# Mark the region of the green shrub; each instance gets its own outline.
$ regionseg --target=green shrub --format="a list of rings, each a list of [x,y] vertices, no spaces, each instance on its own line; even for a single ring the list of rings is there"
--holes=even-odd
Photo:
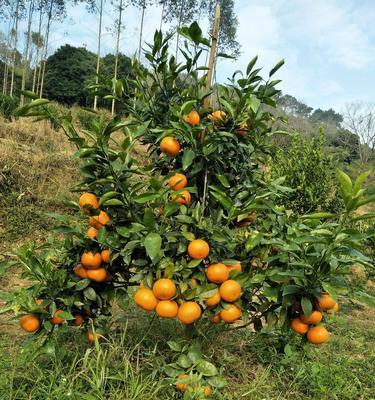
[[[11,120],[14,112],[18,105],[18,100],[17,98],[8,96],[9,95],[0,94],[0,115],[2,115],[5,119],[10,120]]]
[[[104,122],[108,122],[110,120],[110,116],[109,113],[104,110],[99,110],[98,112],[94,112],[79,108],[77,112],[75,117],[79,124],[81,129],[88,130],[92,129],[92,124],[94,120],[99,120]]]
[[[287,208],[294,210],[297,213],[303,214],[315,211],[326,210],[324,211],[336,212],[342,208],[342,201],[338,193],[336,175],[335,177],[336,166],[332,158],[324,153],[324,144],[325,138],[322,130],[318,136],[308,140],[304,139],[299,136],[293,136],[289,149],[283,150],[279,150],[276,155],[272,168],[273,174],[278,177],[286,177],[285,183],[294,190],[283,197],[282,202]]]

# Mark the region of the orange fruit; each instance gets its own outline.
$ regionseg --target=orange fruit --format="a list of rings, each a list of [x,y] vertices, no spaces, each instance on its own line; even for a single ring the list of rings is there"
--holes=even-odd
[[[98,230],[96,228],[92,227],[90,227],[87,231],[87,236],[91,239],[93,240],[98,234]]]
[[[82,264],[78,264],[74,269],[75,275],[83,279],[87,278],[87,271],[83,266]]]
[[[141,308],[146,311],[151,311],[155,309],[157,305],[158,301],[158,300],[151,289],[143,288],[139,288],[141,289],[138,289],[134,296],[134,302]]]
[[[85,193],[80,196],[79,201],[79,205],[83,210],[85,213],[89,213],[91,207],[93,209],[98,209],[99,207],[99,203],[98,199],[96,195],[91,193]]]
[[[51,323],[55,325],[59,325],[63,323],[66,320],[58,316],[64,311],[60,309],[61,310],[57,310],[51,320]]]
[[[203,393],[206,398],[210,397],[212,394],[212,390],[210,386],[204,386],[206,387],[202,387],[201,389]]]
[[[207,242],[201,239],[196,239],[192,241],[191,241],[188,247],[188,253],[191,258],[196,259],[202,259],[207,257],[209,253],[210,249],[210,248]]]
[[[83,323],[83,319],[82,315],[78,314],[76,314],[75,317],[75,325],[77,326],[81,326]]]
[[[234,302],[240,298],[241,296],[241,287],[239,283],[234,280],[230,279],[221,284],[219,291],[220,295],[220,297],[224,300],[228,302]]]
[[[89,342],[94,342],[96,338],[99,341],[103,336],[99,334],[96,331],[95,335],[92,331],[88,331],[87,333],[87,337]]]
[[[214,295],[208,298],[204,301],[207,306],[210,307],[214,307],[220,303],[221,299],[219,292],[218,290]]]
[[[91,216],[89,219],[89,223],[90,225],[98,230],[100,229],[110,221],[110,217],[109,216],[106,212],[102,211],[100,211],[99,215]]]
[[[87,278],[93,281],[98,282],[103,282],[106,280],[107,276],[107,272],[105,268],[97,268],[99,269],[91,270],[87,270]]]
[[[296,318],[292,320],[291,321],[290,325],[294,332],[298,333],[299,334],[305,334],[307,333],[309,328],[308,324],[303,323],[300,319],[301,318]]]
[[[226,117],[226,113],[224,111],[218,110],[210,114],[208,118],[214,123],[219,125],[219,124],[223,123]]]
[[[227,280],[229,276],[229,272],[227,268],[224,264],[220,263],[216,263],[209,266],[206,270],[206,276],[209,282],[216,283],[218,284],[223,282]]]
[[[242,313],[240,309],[236,306],[233,304],[229,304],[228,307],[222,310],[221,309],[220,315],[221,319],[225,322],[228,323],[232,323],[240,318]]]
[[[335,314],[337,314],[339,310],[339,306],[337,302],[336,302],[334,307],[332,309],[328,309],[326,310],[327,314],[331,314],[333,312]]]
[[[187,184],[187,179],[185,175],[180,173],[177,173],[171,177],[168,181],[168,185],[170,188],[171,189],[176,191],[184,188]]]
[[[215,315],[209,320],[213,323],[216,324],[217,324],[221,322],[221,318],[219,314]]]
[[[159,317],[168,318],[174,318],[177,316],[178,310],[179,309],[178,305],[175,301],[171,300],[161,300],[163,301],[159,301],[155,309],[156,312]]]
[[[105,249],[101,251],[101,257],[103,262],[105,263],[109,263],[110,261],[110,253],[109,249]]]
[[[41,299],[35,299],[35,303],[38,305],[41,305],[43,302],[43,300]]]
[[[189,379],[189,376],[185,374],[183,374],[178,376],[176,385],[176,390],[183,392],[187,391],[188,385],[187,383],[177,383],[181,380],[185,380]]]
[[[177,203],[182,204],[189,205],[191,200],[191,196],[188,190],[182,190],[182,191],[176,194],[172,195],[171,199],[173,200],[171,201],[176,201]]]
[[[94,253],[91,251],[87,252],[84,252],[81,257],[81,263],[85,269],[89,269],[91,270],[100,268],[102,263],[102,258],[100,252]]]
[[[28,314],[23,316],[20,319],[20,325],[23,330],[29,333],[33,333],[37,331],[40,327],[40,322],[39,317],[33,314]]]
[[[326,293],[323,293],[321,298],[319,300],[319,307],[321,310],[325,310],[334,308],[336,301]]]
[[[239,128],[236,129],[236,133],[242,137],[246,137],[248,133],[248,124],[246,122],[242,122],[241,124],[240,122]]]
[[[193,126],[199,125],[200,121],[200,117],[198,112],[194,110],[188,114],[188,115],[184,117],[185,122],[186,122]]]
[[[156,297],[161,300],[168,300],[175,296],[176,294],[176,286],[174,282],[170,279],[166,278],[163,278],[156,281],[153,286],[153,292]]]
[[[322,320],[323,316],[321,312],[317,311],[313,311],[310,316],[304,315],[303,313],[300,317],[300,320],[305,324],[317,324]]]
[[[193,323],[199,319],[201,315],[201,309],[198,303],[191,301],[187,301],[181,305],[178,311],[178,318],[180,322],[186,325],[192,324]]]
[[[238,263],[230,265],[226,265],[226,266],[228,270],[228,272],[232,272],[230,271],[235,270],[241,272],[242,272],[242,268],[241,263],[238,262]]]
[[[324,343],[328,341],[330,337],[330,333],[322,326],[315,326],[311,328],[310,328],[308,332],[307,333],[307,339],[308,339],[310,343],[316,344],[320,344]]]
[[[192,278],[191,281],[191,287],[194,288],[192,289],[197,288],[198,284],[198,282],[196,278]]]
[[[175,157],[180,151],[180,145],[178,141],[172,137],[170,136],[166,136],[161,140],[160,144],[160,148],[162,152],[168,156],[173,157]]]

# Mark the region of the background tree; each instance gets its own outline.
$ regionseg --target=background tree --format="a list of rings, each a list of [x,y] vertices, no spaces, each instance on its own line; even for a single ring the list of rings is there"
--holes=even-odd
[[[361,102],[360,101],[347,104],[346,103],[344,115],[344,123],[346,127],[358,137],[359,155],[360,159],[363,164],[367,163],[374,155],[375,141],[375,104]]]
[[[327,110],[323,110],[319,108],[318,108],[311,114],[310,118],[313,123],[322,122],[333,125],[337,127],[340,127],[343,120],[344,119],[342,115],[336,112],[331,108]]]
[[[100,67],[101,47],[101,40],[102,26],[103,6],[103,0],[100,0],[100,4],[98,9],[99,15],[98,36],[97,54],[96,65],[96,84],[98,84],[99,80]],[[97,105],[98,97],[96,94],[94,97],[94,103],[93,107],[95,111],[97,109]]]

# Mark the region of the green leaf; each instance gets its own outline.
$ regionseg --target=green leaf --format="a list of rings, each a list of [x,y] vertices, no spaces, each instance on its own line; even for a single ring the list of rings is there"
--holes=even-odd
[[[256,114],[259,109],[261,103],[259,99],[257,97],[253,96],[247,100],[247,104],[254,113]]]
[[[181,344],[175,341],[168,341],[167,343],[170,348],[174,351],[177,352],[181,352],[182,349]]]
[[[361,215],[352,219],[353,222],[375,218],[375,213],[368,213]]]
[[[305,315],[310,316],[312,312],[313,308],[312,304],[310,299],[305,297],[302,297],[301,302],[302,309]]]
[[[76,284],[75,288],[79,291],[84,289],[89,285],[91,281],[88,279],[83,279],[79,281]]]
[[[229,188],[230,186],[230,185],[227,178],[223,175],[219,174],[216,174],[216,176],[219,181],[224,187]]]
[[[206,380],[210,385],[211,386],[218,389],[225,388],[223,387],[227,386],[227,382],[223,377],[218,375],[218,376],[207,377]]]
[[[349,176],[342,171],[338,169],[337,171],[337,175],[340,186],[340,193],[344,201],[345,205],[347,205],[351,197],[353,188],[352,186],[352,182]]]
[[[65,320],[74,320],[75,318],[72,314],[66,311],[62,311],[64,312],[59,313],[59,317],[63,318]]]
[[[90,287],[86,289],[85,288],[84,293],[83,291],[85,297],[90,300],[95,301],[96,299],[96,293],[94,289]]]
[[[218,371],[215,365],[207,361],[203,360],[199,361],[196,367],[197,371],[203,375],[206,376],[213,376],[218,375]]]
[[[184,150],[182,158],[182,166],[183,170],[187,170],[189,168],[193,161],[195,157],[195,153],[193,150],[187,149],[189,150]]]
[[[144,213],[143,220],[144,225],[149,228],[153,228],[155,225],[155,215],[152,209],[148,208],[147,208]]]
[[[192,364],[192,362],[188,356],[184,354],[181,354],[178,358],[176,362],[179,366],[186,369],[190,367]]]
[[[108,206],[124,206],[124,204],[121,200],[117,199],[108,199],[110,200],[106,200],[103,205]]]
[[[119,193],[115,191],[111,191],[104,194],[104,195],[100,197],[99,204],[99,206],[101,206],[109,199],[111,199],[116,197],[120,194]]]
[[[196,104],[196,100],[189,100],[182,105],[181,110],[181,114],[187,114],[192,110],[194,105]]]
[[[284,65],[285,61],[283,58],[282,60],[281,60],[273,67],[269,73],[269,77],[271,77],[273,75]]]
[[[152,192],[147,192],[133,198],[133,201],[137,203],[141,204],[160,198],[160,194]]]
[[[300,216],[301,219],[326,219],[333,218],[337,217],[337,214],[330,213],[326,212],[315,212],[317,213],[313,213]]]
[[[178,210],[179,210],[181,205],[175,201],[171,201],[164,207],[163,214],[166,216],[172,215],[174,213]]]
[[[359,190],[360,190],[362,185],[368,177],[370,175],[371,171],[371,170],[363,172],[361,175],[360,174],[357,178],[354,184],[353,191],[354,195],[356,195]]]
[[[156,233],[150,233],[145,237],[144,241],[144,245],[147,253],[153,262],[159,254],[161,249],[162,241],[162,239],[160,235]]]
[[[246,70],[246,74],[249,75],[252,70],[258,59],[258,55],[256,55],[249,63]]]

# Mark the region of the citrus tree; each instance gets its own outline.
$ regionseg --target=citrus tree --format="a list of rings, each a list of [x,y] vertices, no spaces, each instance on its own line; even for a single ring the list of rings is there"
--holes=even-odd
[[[31,285],[9,297],[6,309],[21,315],[21,327],[44,343],[56,330],[66,330],[75,325],[87,330],[90,342],[105,337],[113,302],[130,296],[140,308],[161,318],[175,318],[194,335],[208,334],[212,326],[232,324],[233,330],[252,325],[256,330],[267,329],[291,330],[306,335],[309,342],[320,345],[330,338],[322,323],[324,313],[339,309],[335,297],[348,291],[344,276],[354,261],[371,266],[371,260],[361,253],[361,242],[372,235],[360,233],[356,228],[357,220],[375,217],[371,214],[356,216],[355,209],[375,199],[365,196],[361,186],[367,175],[363,174],[354,183],[342,172],[338,172],[345,209],[338,214],[322,212],[299,216],[279,205],[281,197],[291,191],[284,183],[284,178],[272,179],[269,166],[272,149],[270,137],[284,132],[272,130],[276,118],[269,110],[274,107],[278,81],[272,77],[282,65],[282,60],[269,72],[267,80],[261,77],[254,57],[244,73],[236,72],[228,84],[218,84],[210,91],[206,91],[206,68],[199,66],[202,52],[209,44],[196,23],[180,30],[186,41],[182,52],[186,61],[177,64],[173,56],[169,55],[169,38],[157,31],[146,55],[149,64],[147,69],[133,62],[134,79],[105,82],[94,88],[106,99],[115,99],[124,114],[107,123],[96,119],[89,130],[77,131],[70,115],[59,115],[49,107],[48,101],[26,92],[32,101],[18,111],[18,115],[52,120],[78,148],[74,156],[79,160],[82,179],[73,189],[77,193],[77,202],[66,203],[75,210],[74,216],[52,215],[58,220],[55,238],[42,246],[24,246],[19,249],[18,258],[2,266],[21,264]],[[168,344],[176,353],[176,360],[166,367],[166,372],[187,399],[209,397],[214,389],[225,385],[217,369],[196,345],[177,340]],[[135,150],[140,142],[147,153],[146,162]],[[367,294],[361,292],[353,294],[370,303],[374,300]]]

